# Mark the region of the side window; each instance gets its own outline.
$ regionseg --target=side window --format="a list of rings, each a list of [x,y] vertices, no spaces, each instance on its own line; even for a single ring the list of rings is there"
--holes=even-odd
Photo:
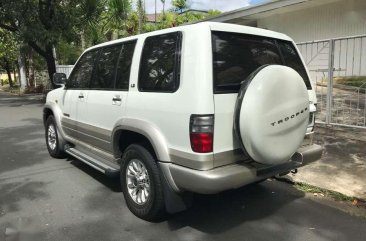
[[[116,84],[115,88],[117,89],[124,90],[128,90],[129,86],[130,73],[132,60],[135,47],[136,43],[136,41],[130,41],[132,42],[127,42],[122,44],[122,51],[121,51],[117,67],[117,71]]]
[[[146,38],[141,57],[139,74],[138,87],[140,91],[153,92],[172,92],[176,91],[179,85],[180,71],[180,54],[182,34],[181,32],[173,32],[175,33],[170,33]]]
[[[307,87],[307,89],[311,89],[311,85],[307,74],[303,64],[301,61],[300,57],[297,52],[295,48],[291,42],[283,41],[278,40],[278,44],[284,60],[284,64],[289,67],[293,68],[295,70],[300,74],[304,81]]]
[[[113,45],[115,46],[105,47],[101,49],[96,64],[96,70],[92,80],[91,87],[93,89],[113,89],[114,87],[115,74],[116,66],[121,48],[121,45]]]
[[[77,63],[72,72],[69,78],[69,80],[67,86],[69,88],[89,88],[90,81],[93,71],[94,60],[97,55],[98,51],[97,50],[93,50],[85,53],[80,59]]]

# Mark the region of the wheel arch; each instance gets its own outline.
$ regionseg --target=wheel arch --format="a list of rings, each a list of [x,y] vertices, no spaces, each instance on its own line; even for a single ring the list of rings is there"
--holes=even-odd
[[[59,106],[56,105],[58,104],[51,102],[49,102],[45,104],[43,108],[43,120],[44,126],[46,122],[48,117],[51,115],[53,115],[56,122],[57,127],[59,136],[60,137],[63,139],[65,138],[65,133],[64,133],[62,128],[61,127],[61,122],[62,112]]]
[[[139,143],[144,142],[147,148],[151,150],[157,159],[162,162],[170,162],[167,144],[165,139],[161,132],[152,124],[148,122],[143,120],[131,119],[123,119],[116,124],[113,130],[112,135],[113,150],[113,154],[115,158],[120,158],[125,148],[130,144],[135,143]]]

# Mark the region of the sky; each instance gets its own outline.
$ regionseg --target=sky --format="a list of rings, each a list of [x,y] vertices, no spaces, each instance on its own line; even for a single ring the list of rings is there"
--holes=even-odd
[[[188,3],[191,9],[203,10],[216,9],[221,11],[222,12],[230,11],[236,9],[266,2],[269,0],[188,0]],[[154,13],[155,11],[155,0],[145,0],[146,12],[149,13]],[[157,11],[158,13],[162,11],[162,6],[163,6],[160,0],[156,0],[157,6]],[[170,9],[171,7],[171,0],[166,0],[165,9]]]

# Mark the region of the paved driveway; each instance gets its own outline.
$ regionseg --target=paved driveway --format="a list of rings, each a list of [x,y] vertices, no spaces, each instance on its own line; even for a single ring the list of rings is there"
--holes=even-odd
[[[31,240],[158,240],[293,240],[365,240],[366,219],[349,215],[332,207],[325,202],[317,202],[305,197],[304,193],[296,190],[290,185],[275,181],[270,181],[217,195],[197,196],[193,207],[188,211],[175,215],[160,223],[151,223],[140,220],[131,214],[125,204],[117,179],[110,179],[73,158],[59,160],[51,158],[48,154],[45,146],[43,126],[41,119],[43,105],[33,98],[13,97],[0,92],[0,240],[10,240],[10,236],[4,236],[20,229],[24,238]]]

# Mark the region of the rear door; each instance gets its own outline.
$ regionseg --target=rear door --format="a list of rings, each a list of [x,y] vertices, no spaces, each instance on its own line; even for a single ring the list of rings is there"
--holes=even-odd
[[[124,116],[126,107],[129,85],[130,69],[136,41],[130,41],[110,46],[105,47],[100,50],[99,56],[96,62],[95,69],[89,91],[84,115],[80,119],[80,130],[82,134],[82,140],[91,145],[108,152],[112,152],[111,139],[112,130],[116,122]]]
[[[81,56],[79,60],[76,64],[70,76],[66,85],[66,90],[65,95],[62,101],[63,105],[63,110],[62,127],[66,134],[70,137],[77,139],[79,139],[79,131],[78,124],[79,118],[85,110],[86,101],[90,82],[93,71],[94,60],[97,55],[97,51],[93,50],[85,53]]]
[[[235,105],[241,83],[254,71],[261,66],[275,64],[288,66],[296,70],[302,77],[308,89],[311,89],[310,81],[303,64],[292,42],[265,37],[239,33],[216,31],[212,31],[213,65],[214,98],[215,108],[214,149],[215,161],[214,165],[219,166],[231,163],[245,158],[240,151],[240,145],[233,131],[233,121]]]

